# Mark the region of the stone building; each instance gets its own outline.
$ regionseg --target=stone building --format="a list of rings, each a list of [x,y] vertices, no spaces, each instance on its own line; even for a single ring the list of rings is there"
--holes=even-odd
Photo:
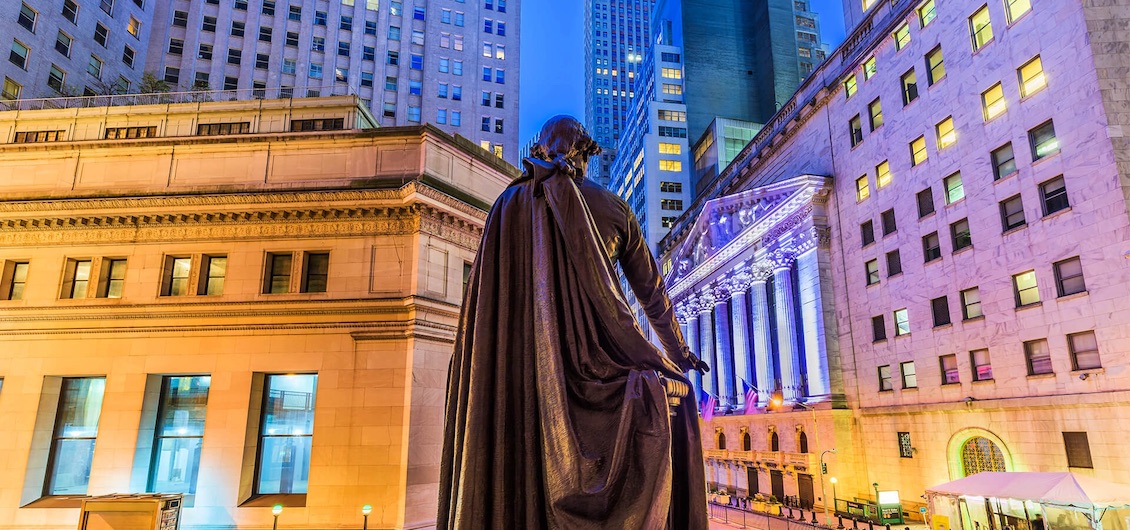
[[[864,3],[846,40],[692,205],[661,244],[662,262],[695,347],[719,364],[714,390],[721,406],[705,430],[721,434],[707,453],[714,484],[742,492],[752,488],[754,472],[773,471],[804,445],[792,432],[819,424],[820,441],[807,454],[836,449],[825,458],[841,498],[875,498],[875,490],[897,490],[910,512],[926,487],[985,470],[1070,471],[1123,482],[1130,465],[1118,428],[1130,418],[1127,342],[1130,337],[1130,314],[1120,309],[1130,294],[1130,229],[1127,151],[1127,58],[1128,2],[945,2],[904,0]],[[790,271],[792,318],[750,305],[744,287],[772,302],[783,290],[768,290],[744,275],[776,281],[759,263],[778,256],[773,247],[808,248],[804,223],[770,231],[774,209],[735,224],[746,208],[726,206],[811,178],[823,177],[831,193],[809,222],[828,225],[831,242],[824,260],[817,237],[815,267],[823,311],[807,311],[802,259]],[[743,404],[733,374],[751,374],[759,391],[780,384],[785,402],[817,403],[814,410],[725,415]],[[824,343],[810,350],[813,315],[823,315]],[[791,391],[786,353],[800,370],[803,392]],[[824,402],[813,385],[826,365],[831,398]],[[775,449],[773,432],[790,434]],[[733,444],[751,432],[751,445]],[[786,495],[800,486],[785,479]],[[765,319],[772,332],[758,338]]]
[[[446,379],[465,276],[474,256],[486,210],[517,171],[492,155],[429,126],[373,128],[374,118],[356,96],[301,99],[0,112],[0,416],[7,434],[0,439],[0,529],[74,528],[83,496],[115,493],[184,492],[183,529],[266,528],[272,523],[272,505],[281,503],[280,528],[360,528],[362,505],[372,505],[371,528],[420,528],[434,525]]]

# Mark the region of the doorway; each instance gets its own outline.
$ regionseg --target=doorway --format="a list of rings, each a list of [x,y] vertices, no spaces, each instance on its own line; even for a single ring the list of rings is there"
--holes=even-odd
[[[753,467],[747,467],[747,485],[748,491],[747,496],[752,497],[759,493],[758,474],[757,468]]]
[[[771,492],[778,502],[783,502],[785,496],[784,492],[783,475],[781,471],[777,470],[770,471],[771,485]]]
[[[798,494],[801,508],[812,509],[814,504],[813,476],[808,474],[798,474]]]

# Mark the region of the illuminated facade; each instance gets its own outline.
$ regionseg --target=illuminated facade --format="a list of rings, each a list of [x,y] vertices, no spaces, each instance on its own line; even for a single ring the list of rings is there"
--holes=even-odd
[[[487,207],[518,172],[470,143],[429,126],[373,129],[375,120],[356,96],[0,112],[0,299],[0,409],[7,435],[0,438],[0,529],[75,528],[81,496],[129,492],[185,492],[181,529],[264,528],[271,524],[271,505],[283,504],[280,528],[360,528],[362,505],[373,506],[369,524],[381,528],[421,528],[434,525],[447,371],[465,278],[478,243]]]
[[[837,449],[825,458],[842,498],[874,498],[874,488],[899,491],[905,508],[913,513],[925,488],[983,470],[1070,471],[1123,482],[1130,466],[1118,429],[1130,416],[1130,380],[1126,376],[1130,316],[1120,309],[1130,287],[1127,139],[1127,56],[1116,52],[1130,41],[1124,22],[1125,1],[1115,9],[1071,2],[939,3],[906,0],[870,4],[845,41],[688,208],[661,245],[662,262],[692,346],[717,365],[703,384],[719,397],[718,415],[706,426],[708,467],[714,484],[735,491],[773,492],[772,471],[784,471],[784,492],[805,491],[795,452],[808,454],[807,470],[823,450]],[[774,223],[775,205],[760,216],[744,213],[749,201],[819,178],[830,188],[824,205],[816,200],[792,221]],[[727,414],[735,405],[744,410],[738,381],[744,373],[759,390],[779,386],[785,399],[817,405],[761,414]],[[806,233],[808,225],[829,227],[826,251]],[[781,303],[780,270],[793,288],[790,312]],[[748,298],[764,298],[767,311]],[[990,524],[977,514],[966,520]],[[792,350],[791,366],[781,355]]]
[[[338,2],[256,0],[160,1],[127,0],[65,1],[49,7],[30,2],[9,2],[0,18],[0,34],[12,36],[3,43],[26,58],[0,65],[0,80],[4,81],[3,99],[131,93],[154,88],[141,85],[144,71],[169,84],[173,92],[206,89],[230,91],[223,99],[277,98],[358,94],[383,126],[432,124],[446,132],[460,135],[514,163],[518,157],[518,126],[520,0],[391,0],[345,0]]]

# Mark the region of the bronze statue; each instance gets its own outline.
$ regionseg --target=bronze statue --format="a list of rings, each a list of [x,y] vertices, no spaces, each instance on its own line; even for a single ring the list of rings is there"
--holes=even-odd
[[[524,160],[525,173],[504,191],[491,209],[468,285],[449,375],[439,497],[438,529],[707,529],[704,469],[697,411],[692,398],[669,409],[662,378],[687,383],[684,371],[709,369],[686,346],[656,263],[627,204],[610,191],[584,178],[589,158],[600,150],[576,119],[560,115],[546,123],[531,158]],[[625,301],[613,266],[618,263],[663,346],[654,346],[644,336]]]

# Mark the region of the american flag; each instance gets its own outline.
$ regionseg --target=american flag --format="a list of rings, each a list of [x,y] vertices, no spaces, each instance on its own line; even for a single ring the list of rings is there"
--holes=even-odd
[[[757,402],[758,400],[756,388],[751,385],[743,379],[742,380],[744,391],[745,401],[744,414],[753,414],[757,412]]]
[[[709,422],[713,418],[716,402],[716,398],[703,389],[699,389],[699,396],[700,414],[705,422]]]

